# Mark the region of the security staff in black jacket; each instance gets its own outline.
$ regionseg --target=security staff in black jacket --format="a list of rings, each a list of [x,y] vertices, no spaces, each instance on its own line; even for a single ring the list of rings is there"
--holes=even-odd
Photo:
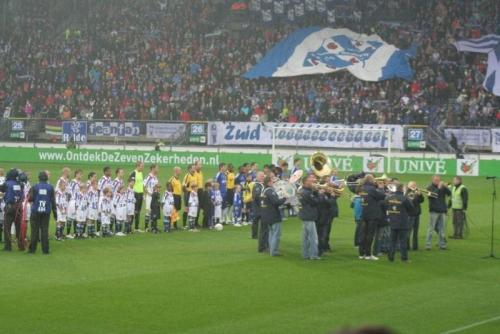
[[[32,203],[31,232],[31,239],[29,249],[29,253],[35,253],[37,248],[38,241],[41,240],[42,247],[42,251],[45,255],[49,253],[49,241],[48,237],[50,214],[52,212],[55,220],[57,221],[57,214],[54,188],[48,182],[48,177],[47,172],[43,171],[39,173],[39,183],[33,186],[30,190],[28,197],[28,201]]]
[[[408,259],[407,236],[409,226],[408,221],[408,216],[413,210],[413,206],[409,199],[403,195],[403,186],[398,182],[392,183],[396,189],[395,193],[389,194],[384,201],[383,204],[391,230],[390,236],[391,240],[388,256],[389,260],[393,262],[397,242],[399,242],[399,246],[401,254],[401,260],[406,262]]]
[[[264,188],[263,182],[265,176],[263,172],[256,172],[255,182],[252,191],[252,222],[251,233],[252,239],[258,239],[258,252],[264,252],[268,247],[268,227],[264,228],[261,222],[260,209],[261,199],[261,195]]]
[[[266,176],[264,180],[264,189],[261,195],[261,206],[260,210],[261,216],[261,224],[264,226],[268,226],[269,230],[269,251],[271,256],[280,256],[278,252],[281,233],[281,225],[282,219],[279,207],[286,202],[287,198],[282,198],[280,199],[273,187],[273,181],[270,176]]]
[[[378,223],[383,217],[382,209],[380,204],[385,198],[384,188],[376,184],[373,175],[367,174],[364,178],[360,193],[362,200],[363,213],[362,214],[362,237],[361,244],[359,248],[359,258],[369,260],[378,260],[378,258],[372,255],[372,245],[376,228]]]
[[[24,240],[21,240],[22,205],[24,198],[24,186],[22,182],[19,182],[18,178],[20,173],[17,169],[11,169],[7,174],[5,183],[0,186],[0,191],[3,195],[5,204],[4,215],[4,251],[11,251],[12,247],[11,236],[11,228],[13,223],[15,225],[16,237],[18,249],[24,252],[25,248]]]

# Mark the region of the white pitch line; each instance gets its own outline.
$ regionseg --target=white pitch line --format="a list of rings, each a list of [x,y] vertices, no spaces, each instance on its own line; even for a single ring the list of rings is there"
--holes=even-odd
[[[500,320],[500,316],[499,316],[492,318],[478,322],[465,326],[454,329],[444,332],[440,333],[443,334],[450,334],[459,332],[478,326],[488,323],[493,322],[497,320]]]

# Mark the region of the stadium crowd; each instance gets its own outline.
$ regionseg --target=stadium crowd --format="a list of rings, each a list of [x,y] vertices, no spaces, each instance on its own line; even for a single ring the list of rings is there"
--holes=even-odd
[[[231,13],[231,1],[198,0],[149,1],[129,0],[91,1],[63,4],[52,11],[45,1],[30,0],[17,3],[19,15],[0,34],[0,107],[5,116],[99,119],[210,120],[261,120],[299,122],[429,124],[436,127],[447,125],[500,125],[500,99],[481,89],[486,67],[486,56],[457,52],[451,43],[454,39],[478,37],[487,33],[500,33],[499,15],[500,3],[494,0],[468,1],[435,0],[422,2],[409,0],[373,1],[367,6],[364,1],[353,1],[352,5],[361,15],[338,19],[334,27],[346,27],[358,32],[379,34],[384,40],[402,49],[416,44],[418,53],[411,63],[415,73],[413,81],[390,80],[381,82],[362,82],[345,71],[329,75],[280,79],[245,80],[241,77],[278,41],[298,27],[312,25],[329,25],[320,17],[310,17],[299,23],[267,26],[250,12]]]

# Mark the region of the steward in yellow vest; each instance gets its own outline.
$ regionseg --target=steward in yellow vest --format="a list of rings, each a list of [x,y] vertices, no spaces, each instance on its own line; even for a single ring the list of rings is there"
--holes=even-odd
[[[454,234],[449,238],[458,239],[463,239],[463,233],[464,227],[466,223],[466,212],[468,204],[468,192],[466,187],[462,183],[461,177],[457,176],[453,179],[453,184],[450,188],[451,193],[451,197],[449,205],[451,207],[453,215],[453,222]]]

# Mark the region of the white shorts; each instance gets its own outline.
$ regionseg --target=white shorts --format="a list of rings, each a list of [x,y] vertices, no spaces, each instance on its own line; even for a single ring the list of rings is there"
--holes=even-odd
[[[126,221],[127,217],[127,211],[125,206],[123,207],[117,207],[116,210],[116,220],[119,221]]]
[[[93,220],[97,220],[98,218],[98,211],[95,209],[90,209],[88,212],[88,219]]]
[[[146,211],[150,211],[151,205],[151,203],[152,197],[148,195],[144,195],[145,207]]]
[[[127,204],[127,215],[130,216],[135,214],[135,205],[133,204]]]
[[[67,214],[65,213],[60,212],[62,211],[57,210],[57,222],[63,222],[63,223],[67,221]]]
[[[67,218],[70,219],[76,219],[76,201],[72,200],[70,200],[68,205],[67,212]]]
[[[77,210],[76,215],[76,221],[79,222],[86,222],[87,218],[87,211],[85,210],[86,211],[81,210]]]
[[[221,219],[222,217],[222,206],[218,205],[216,207],[215,205],[214,212],[214,218],[217,219]]]
[[[104,214],[101,213],[101,221],[102,225],[110,225],[110,215]]]

